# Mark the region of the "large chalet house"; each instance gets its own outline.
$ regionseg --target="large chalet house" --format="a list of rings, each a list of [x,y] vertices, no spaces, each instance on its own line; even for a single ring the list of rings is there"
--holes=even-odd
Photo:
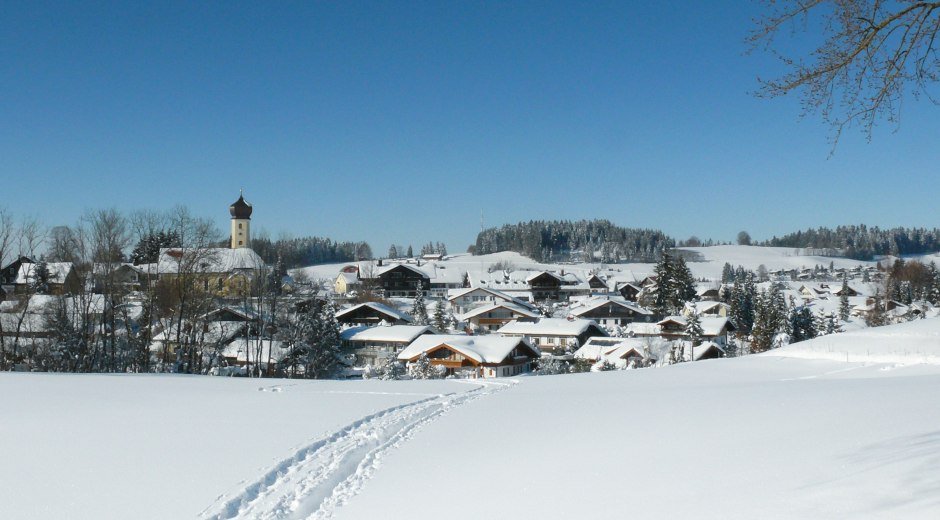
[[[408,363],[417,361],[422,355],[426,355],[431,365],[444,367],[447,375],[461,375],[470,377],[493,378],[514,376],[531,370],[533,361],[539,359],[541,353],[524,338],[491,335],[477,336],[443,335],[423,335],[416,339],[398,355],[398,360]]]
[[[594,297],[570,308],[569,315],[579,318],[588,319],[605,326],[623,326],[635,322],[650,322],[653,317],[653,312],[626,300],[613,297]]]
[[[507,337],[520,337],[526,339],[534,346],[546,354],[563,354],[570,350],[575,350],[586,342],[590,337],[599,336],[608,336],[607,332],[594,321],[585,319],[545,318],[533,320],[518,320],[510,322],[498,330],[499,335]]]
[[[420,259],[414,263],[410,260],[387,263],[387,260],[379,260],[375,263],[369,262],[344,267],[334,281],[334,289],[337,294],[344,295],[360,290],[364,285],[368,284],[387,298],[414,298],[419,285],[430,297],[444,299],[449,291],[462,288],[464,284],[465,272],[456,268],[449,268],[443,258],[438,260],[422,263]]]
[[[519,299],[531,302],[558,301],[566,301],[575,296],[589,296],[592,292],[592,287],[588,282],[580,279],[573,273],[562,270],[558,273],[547,271],[512,271],[474,272],[468,273],[467,282],[471,288],[487,288],[496,290]]]
[[[382,366],[390,358],[394,359],[397,355],[420,336],[439,333],[430,326],[402,325],[393,325],[391,326],[377,326],[369,327],[361,326],[349,328],[341,332],[341,347],[355,357],[355,366]]]

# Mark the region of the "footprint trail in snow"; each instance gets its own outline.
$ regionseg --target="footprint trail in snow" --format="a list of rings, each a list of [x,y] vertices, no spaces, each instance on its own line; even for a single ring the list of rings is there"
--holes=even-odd
[[[373,475],[385,454],[409,438],[418,429],[455,407],[515,385],[516,381],[503,382],[475,381],[480,387],[466,392],[443,394],[383,410],[360,419],[335,432],[300,449],[288,458],[281,461],[259,478],[232,495],[224,495],[198,516],[203,519],[317,519],[332,518],[334,510],[356,495]]]

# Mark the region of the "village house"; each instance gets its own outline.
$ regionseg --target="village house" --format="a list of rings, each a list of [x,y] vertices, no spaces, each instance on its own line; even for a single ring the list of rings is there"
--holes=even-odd
[[[424,335],[419,337],[398,355],[399,360],[407,363],[416,362],[421,355],[426,355],[431,365],[444,367],[447,375],[459,375],[471,377],[489,378],[508,377],[531,371],[533,361],[539,359],[540,353],[524,338],[491,335],[479,336],[444,335]]]
[[[637,301],[642,290],[640,287],[633,283],[621,283],[616,289],[621,295],[625,300],[633,302]]]
[[[506,303],[510,303],[524,307],[534,312],[537,311],[537,307],[524,300],[515,297],[501,291],[486,287],[478,287],[476,288],[466,288],[451,290],[447,299],[450,303],[453,312],[457,314],[464,314],[477,307],[488,305],[499,302]]]
[[[285,342],[276,340],[252,338],[246,336],[233,339],[226,344],[221,352],[221,356],[228,367],[245,367],[250,364],[254,367],[260,366],[263,374],[273,376],[277,374],[277,368],[290,353],[290,346]]]
[[[730,311],[730,305],[722,302],[714,301],[700,301],[696,302],[687,302],[682,311],[683,315],[687,317],[691,315],[693,311],[698,313],[701,317],[727,317]]]
[[[361,290],[362,284],[361,280],[359,279],[358,270],[350,272],[344,270],[339,273],[334,283],[334,292],[339,295],[346,295],[359,292]]]
[[[654,314],[649,310],[619,298],[603,297],[593,297],[576,305],[572,305],[569,311],[569,315],[579,318],[589,319],[601,325],[610,326],[622,326],[637,321],[650,321]]]
[[[393,325],[405,325],[413,322],[413,318],[409,315],[383,304],[376,302],[365,302],[340,311],[336,313],[336,318],[339,323],[349,325],[354,325],[373,326],[382,323]]]
[[[352,354],[358,367],[371,366],[375,367],[382,366],[389,358],[393,358],[418,337],[427,334],[440,334],[437,330],[429,326],[401,325],[367,327],[361,326],[349,328],[341,332],[341,345],[344,350]]]
[[[586,319],[541,318],[534,320],[518,320],[510,322],[498,330],[499,335],[507,337],[521,337],[526,339],[535,347],[548,354],[562,354],[569,350],[575,350],[586,342],[588,338],[596,336],[608,336],[607,332],[594,321]]]
[[[539,317],[539,313],[529,307],[510,302],[500,301],[474,308],[463,314],[455,317],[460,321],[468,324],[474,331],[496,331],[506,324],[514,320],[527,318],[531,319]]]
[[[47,275],[45,282],[46,287],[42,289],[45,294],[56,295],[74,294],[78,292],[82,284],[73,264],[69,262],[32,262],[26,257],[22,257],[13,263],[18,266],[9,285],[15,294],[27,294],[36,292],[39,283],[40,265],[44,263]],[[13,264],[7,267],[12,268]]]
[[[423,292],[429,292],[431,288],[430,278],[428,274],[414,266],[406,264],[395,264],[381,267],[376,275],[378,285],[384,292],[385,298],[415,298],[419,286]]]
[[[637,367],[644,366],[654,363],[655,359],[650,358],[644,340],[636,338],[591,337],[574,353],[573,358],[594,362],[600,362],[605,361],[612,364],[618,368]]]
[[[700,318],[700,324],[703,332],[701,338],[705,342],[713,342],[721,346],[727,345],[727,335],[737,329],[727,317],[703,317]],[[686,317],[681,316],[670,316],[656,323],[659,328],[659,335],[665,339],[669,340],[686,339],[688,335],[685,330],[687,325]]]

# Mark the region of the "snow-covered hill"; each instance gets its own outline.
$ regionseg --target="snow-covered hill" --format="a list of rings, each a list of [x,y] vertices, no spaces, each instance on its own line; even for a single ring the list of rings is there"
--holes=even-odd
[[[918,357],[940,348],[940,318],[801,343],[758,356],[686,363],[665,368],[522,378],[486,386],[446,381],[306,381],[157,376],[0,374],[0,395],[6,396],[0,430],[0,515],[4,518],[410,518],[643,518],[932,519],[940,516],[940,365],[916,364]],[[850,363],[821,346],[827,340],[851,349]]]
[[[824,336],[807,341],[797,343],[773,350],[762,355],[769,356],[874,363],[912,364],[925,363],[940,365],[940,318],[931,318],[882,327],[871,328]]]
[[[811,268],[817,265],[828,266],[833,263],[836,268],[853,268],[857,266],[872,266],[877,263],[849,259],[804,255],[800,249],[786,248],[730,245],[723,246],[688,248],[679,248],[700,255],[699,261],[693,261],[688,264],[696,278],[720,279],[723,266],[726,262],[735,267],[739,265],[754,271],[763,264],[768,270]],[[604,264],[597,263],[557,264],[541,263],[514,252],[502,252],[477,256],[466,254],[455,255],[440,263],[450,269],[465,272],[485,272],[496,264],[509,265],[516,270],[566,270],[584,275],[588,272],[605,269],[630,273],[639,279],[653,273],[654,264],[648,263]],[[334,281],[342,267],[353,262],[320,265],[296,269],[291,272],[303,272],[309,279]],[[928,260],[933,258],[923,257]]]

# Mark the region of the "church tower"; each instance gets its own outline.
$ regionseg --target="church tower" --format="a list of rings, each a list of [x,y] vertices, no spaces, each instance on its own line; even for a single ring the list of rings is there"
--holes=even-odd
[[[244,200],[242,192],[239,199],[230,206],[231,222],[231,248],[234,249],[250,247],[250,218],[252,211],[252,206]]]

